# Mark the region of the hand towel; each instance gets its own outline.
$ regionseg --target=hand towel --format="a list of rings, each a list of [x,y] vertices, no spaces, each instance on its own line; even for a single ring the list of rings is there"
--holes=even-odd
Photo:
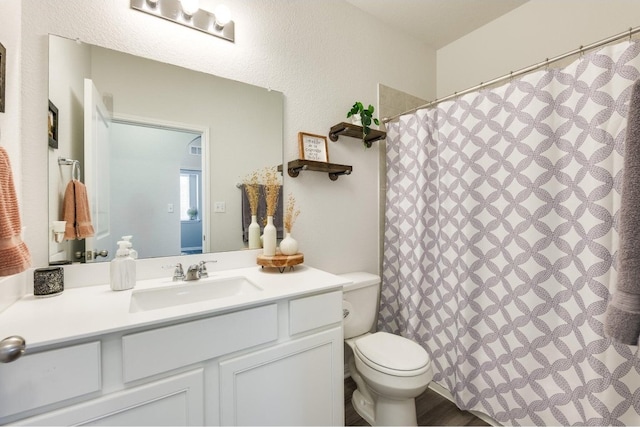
[[[637,345],[640,333],[640,184],[640,128],[640,79],[633,84],[627,123],[620,216],[620,246],[618,254],[618,270],[617,287],[608,305],[605,320],[605,334],[615,340],[628,345]]]
[[[81,239],[94,236],[95,232],[91,222],[90,212],[87,193],[85,185],[79,181],[74,179],[67,186],[65,192],[63,206],[63,218],[66,222],[65,237],[68,240]]]
[[[21,223],[12,173],[8,154],[4,148],[0,146],[0,276],[6,276],[21,273],[31,266],[31,258],[30,253],[26,245],[21,238]]]

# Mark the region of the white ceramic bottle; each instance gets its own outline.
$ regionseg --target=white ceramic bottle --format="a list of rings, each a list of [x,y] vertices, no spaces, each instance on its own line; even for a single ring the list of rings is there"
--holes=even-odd
[[[116,257],[110,262],[110,285],[112,290],[117,291],[131,289],[135,286],[136,280],[136,269],[135,260],[130,255],[130,251],[131,243],[123,240],[118,242],[119,247],[116,253]]]
[[[263,256],[276,256],[277,238],[277,232],[276,228],[273,223],[273,216],[267,216],[267,224],[264,228],[263,239]]]
[[[258,249],[262,247],[262,244],[260,240],[260,227],[257,222],[257,218],[256,214],[251,216],[252,220],[248,229],[248,249]]]

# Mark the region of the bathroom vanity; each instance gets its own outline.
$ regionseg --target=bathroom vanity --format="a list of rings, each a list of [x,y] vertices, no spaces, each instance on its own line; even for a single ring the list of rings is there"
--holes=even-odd
[[[344,425],[343,375],[342,278],[305,266],[298,266],[295,270],[284,274],[252,267],[217,272],[204,282],[173,283],[170,278],[139,281],[134,290],[114,292],[106,285],[69,289],[58,297],[42,299],[27,295],[0,314],[0,336],[21,335],[27,340],[27,353],[15,362],[0,365],[0,424],[50,425],[91,424],[114,425]],[[191,285],[223,289],[245,280],[258,289],[238,289],[225,297],[198,295],[198,301],[181,300],[182,294],[197,289]]]

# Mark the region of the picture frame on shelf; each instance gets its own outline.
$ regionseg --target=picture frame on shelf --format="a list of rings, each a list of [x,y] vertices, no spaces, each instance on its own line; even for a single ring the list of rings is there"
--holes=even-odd
[[[5,113],[5,98],[6,76],[6,48],[0,42],[0,113]]]
[[[49,100],[48,117],[48,144],[50,148],[57,149],[58,147],[58,110],[56,106]]]
[[[312,134],[304,132],[298,132],[299,151],[300,159],[329,163],[329,161],[327,142],[327,136]]]

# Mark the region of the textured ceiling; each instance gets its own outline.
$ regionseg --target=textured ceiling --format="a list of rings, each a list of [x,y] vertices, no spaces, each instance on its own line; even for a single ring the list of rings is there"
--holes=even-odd
[[[345,0],[349,3],[374,16],[384,23],[407,33],[421,40],[432,47],[438,49],[467,34],[525,3],[528,0]]]

